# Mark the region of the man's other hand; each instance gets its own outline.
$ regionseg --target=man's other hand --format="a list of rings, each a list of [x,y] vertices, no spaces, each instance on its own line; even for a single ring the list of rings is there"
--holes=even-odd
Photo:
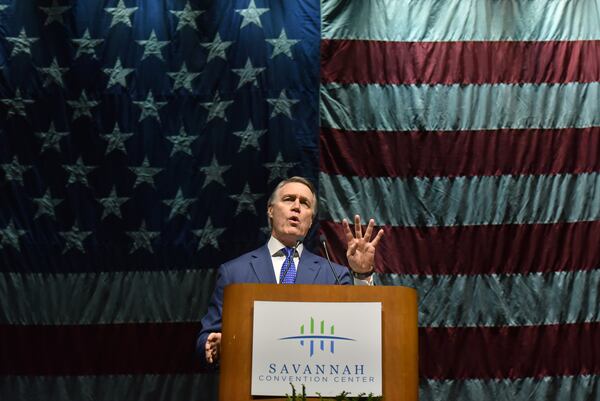
[[[209,364],[213,364],[219,360],[220,353],[221,337],[221,333],[210,333],[207,339],[205,346],[205,353],[206,359]]]

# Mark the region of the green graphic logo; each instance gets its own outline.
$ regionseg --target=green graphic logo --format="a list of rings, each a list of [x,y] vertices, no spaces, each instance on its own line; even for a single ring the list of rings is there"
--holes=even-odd
[[[325,321],[321,319],[319,326],[319,333],[315,333],[315,318],[310,317],[309,331],[307,334],[304,323],[300,327],[300,335],[280,338],[277,340],[299,340],[300,346],[304,347],[305,345],[309,345],[310,358],[315,354],[315,343],[318,342],[318,348],[325,353],[325,345],[327,341],[329,344],[329,352],[334,355],[335,347],[335,341],[357,341],[354,339],[345,337],[335,336],[335,327],[332,323],[329,327],[329,334],[325,334]]]

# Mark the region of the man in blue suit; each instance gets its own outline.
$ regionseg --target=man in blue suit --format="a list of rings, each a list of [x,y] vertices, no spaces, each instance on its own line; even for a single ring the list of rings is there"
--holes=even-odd
[[[342,284],[352,284],[353,280],[347,268],[334,263],[332,272],[327,260],[310,252],[304,248],[301,242],[306,235],[316,215],[317,201],[314,187],[309,181],[301,177],[292,177],[279,183],[269,198],[267,212],[270,226],[272,231],[270,239],[264,246],[223,264],[219,269],[214,292],[206,314],[201,321],[202,326],[197,343],[199,353],[204,354],[207,363],[212,364],[218,361],[220,351],[223,295],[224,287],[234,283],[261,283],[334,284],[338,281]],[[383,229],[371,240],[375,222],[371,219],[363,235],[359,217],[357,214],[353,234],[347,221],[342,221],[348,244],[346,256],[355,279],[369,280],[374,270],[374,258],[376,246],[383,235]]]

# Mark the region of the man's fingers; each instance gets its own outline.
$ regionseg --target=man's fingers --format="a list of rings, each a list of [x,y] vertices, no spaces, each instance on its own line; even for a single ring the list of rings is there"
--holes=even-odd
[[[206,358],[207,362],[212,364],[214,362],[218,359],[218,349],[214,343],[213,346],[207,349],[206,352]]]
[[[211,341],[210,335],[205,346],[205,354],[206,358],[209,363],[212,363],[213,359],[212,357],[213,353],[213,349],[212,349],[214,345]]]
[[[205,356],[208,363],[214,363],[218,359],[221,337],[221,333],[210,333],[207,339],[205,346]]]
[[[384,230],[382,229],[380,229],[377,234],[376,236],[371,243],[373,247],[376,247],[381,238],[382,238],[384,234]]]
[[[359,239],[362,238],[362,228],[360,222],[360,217],[359,215],[355,215],[354,219],[355,229],[355,238]]]
[[[353,235],[348,222],[346,219],[343,219],[342,223],[345,236],[346,236],[346,240],[348,243],[354,239]]]
[[[370,240],[373,230],[375,223],[373,219],[370,219],[366,229],[365,232],[364,238],[368,241]]]
[[[215,344],[219,344],[221,339],[221,333],[215,332],[214,333],[210,333],[207,339],[207,343]]]

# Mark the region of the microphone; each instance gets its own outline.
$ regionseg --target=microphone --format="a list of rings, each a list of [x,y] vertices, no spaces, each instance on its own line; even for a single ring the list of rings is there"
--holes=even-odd
[[[286,262],[287,262],[289,257],[291,257],[293,262],[293,258],[299,245],[303,242],[304,238],[305,237],[302,237],[298,239],[295,244],[290,255],[286,257]],[[293,263],[288,263],[287,267],[284,271],[283,275],[280,276],[281,278],[285,278],[292,264]]]
[[[326,244],[326,239],[325,235],[321,234],[319,237],[319,239],[322,245],[325,252],[326,258],[328,262],[330,268],[335,278],[337,286],[341,284],[339,279],[331,263]]]

